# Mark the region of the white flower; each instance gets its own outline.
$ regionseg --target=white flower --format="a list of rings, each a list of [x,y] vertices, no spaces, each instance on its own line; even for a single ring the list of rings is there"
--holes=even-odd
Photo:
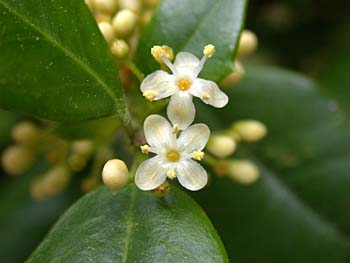
[[[228,102],[228,98],[226,94],[222,92],[215,82],[197,78],[204,65],[208,57],[211,57],[215,50],[213,45],[207,45],[204,50],[204,57],[200,60],[189,52],[182,52],[178,53],[173,64],[164,56],[160,57],[172,72],[172,74],[159,70],[147,76],[141,84],[141,90],[146,98],[150,100],[159,100],[171,96],[170,102],[167,111],[168,116],[171,122],[181,130],[185,129],[193,122],[195,115],[195,108],[192,100],[192,96],[198,97],[205,103],[218,108],[224,107]]]
[[[158,115],[151,115],[144,121],[144,132],[149,147],[142,147],[143,151],[147,148],[147,152],[151,152],[157,155],[143,162],[136,171],[135,180],[136,185],[142,190],[151,190],[156,188],[162,184],[168,176],[171,179],[177,177],[181,185],[190,190],[195,191],[199,190],[207,184],[207,174],[204,168],[196,162],[190,159],[193,158],[199,160],[203,158],[204,153],[202,152],[208,140],[210,133],[209,128],[204,124],[196,124],[191,126],[184,130],[178,138],[172,130],[170,123],[164,118]]]

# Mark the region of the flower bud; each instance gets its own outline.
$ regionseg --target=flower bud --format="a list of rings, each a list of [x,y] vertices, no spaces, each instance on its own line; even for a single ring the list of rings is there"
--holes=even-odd
[[[165,182],[161,184],[161,185],[156,188],[152,190],[153,195],[159,198],[166,196],[169,192],[170,190],[170,186],[168,182],[167,181],[163,181]]]
[[[237,56],[243,56],[248,55],[254,52],[256,49],[258,45],[258,41],[257,37],[252,31],[248,30],[244,30],[241,35],[240,37]]]
[[[112,23],[115,34],[118,37],[116,38],[120,38],[124,39],[129,37],[134,30],[136,26],[137,21],[137,17],[133,11],[127,9],[123,9],[117,13],[113,19]]]
[[[229,171],[228,175],[234,180],[242,184],[248,185],[253,183],[257,181],[259,177],[259,171],[257,166],[251,162],[246,160],[234,160],[236,161],[231,161],[229,164]]]
[[[100,22],[102,23],[98,23],[98,26],[101,32],[105,39],[108,44],[112,42],[114,38],[114,34],[112,25],[110,23],[104,22]]]
[[[24,121],[26,122],[21,122],[19,123],[13,128],[11,133],[12,135],[13,140],[20,144],[33,144],[37,142],[40,136],[40,131],[37,126],[30,122]]]
[[[262,123],[258,121],[254,120],[242,120],[244,121],[239,121],[233,124],[232,128],[232,132],[233,132],[238,134],[240,139],[244,141],[250,142],[254,142],[259,140],[263,138],[267,133],[267,129],[266,126]]]
[[[120,2],[119,7],[120,5],[120,9],[128,9],[136,13],[139,13],[141,8],[140,1],[138,0],[119,0]]]
[[[235,68],[233,72],[228,75],[221,83],[220,85],[222,88],[226,88],[231,86],[237,83],[244,77],[245,71],[243,65],[237,60],[233,63],[235,64]]]
[[[118,6],[118,1],[116,0],[93,0],[94,2],[93,7],[98,11],[111,14],[115,12]]]
[[[112,20],[112,17],[110,15],[101,13],[97,15],[96,15],[95,19],[98,24],[103,22],[107,22],[107,23],[111,24]]]
[[[129,47],[127,43],[123,40],[116,40],[112,43],[111,48],[111,52],[115,58],[120,59],[121,59],[127,56],[129,52]]]
[[[53,195],[59,193],[60,193],[65,190],[65,189],[69,183],[71,178],[71,174],[68,167],[64,164],[60,164],[55,166],[51,169],[45,174],[44,175],[42,179],[43,180],[43,184],[48,195]]]
[[[102,179],[105,185],[106,185],[111,189],[116,190],[120,189],[124,187],[128,184],[129,180],[129,174],[128,169],[125,163],[121,160],[117,159],[112,159],[114,160],[109,160],[105,165],[102,172]]]
[[[92,11],[94,10],[94,0],[85,0],[85,4],[87,5],[91,12]]]
[[[236,148],[236,144],[233,138],[229,136],[225,135],[213,134],[215,135],[210,136],[209,142],[208,143],[207,148],[211,153],[220,158],[224,158],[228,156],[232,155]]]
[[[141,20],[141,22],[142,26],[146,26],[150,22],[152,18],[154,13],[153,10],[145,10],[142,15]]]
[[[68,163],[71,168],[74,172],[79,172],[83,170],[86,166],[87,164],[87,160],[85,156],[80,154],[74,153],[68,157]]]
[[[17,175],[22,173],[29,168],[32,164],[35,158],[35,156],[34,152],[27,147],[23,146],[15,145],[9,147],[3,152],[1,162],[2,160],[2,165],[5,171],[6,172],[11,175]]]
[[[85,156],[86,156],[92,153],[94,146],[92,141],[88,140],[77,140],[72,143],[72,149],[73,153],[78,154]]]

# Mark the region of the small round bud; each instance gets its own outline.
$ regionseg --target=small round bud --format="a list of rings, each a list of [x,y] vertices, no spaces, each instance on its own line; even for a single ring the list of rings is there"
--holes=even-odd
[[[43,182],[42,178],[37,178],[33,180],[30,185],[30,193],[31,197],[35,200],[40,201],[46,198],[47,196],[47,192],[45,188],[45,186]]]
[[[135,13],[130,10],[127,9],[123,9],[117,13],[113,19],[112,23],[115,34],[118,37],[116,38],[120,38],[124,39],[130,36],[131,34],[134,30],[136,26],[137,21],[137,17]]]
[[[248,185],[253,183],[257,181],[259,177],[259,171],[257,166],[251,162],[246,160],[234,160],[236,161],[231,161],[229,164],[229,176],[234,180],[242,184]]]
[[[207,147],[207,148],[211,153],[220,158],[224,158],[229,156],[232,155],[236,148],[236,144],[233,138],[229,136],[225,135],[212,135],[209,140]]]
[[[142,15],[141,22],[142,26],[146,26],[151,20],[153,16],[153,10],[145,10]]]
[[[119,3],[120,9],[128,9],[136,13],[139,13],[141,8],[140,1],[138,0],[118,0],[121,2]]]
[[[244,30],[241,35],[240,37],[237,56],[243,56],[248,55],[254,52],[256,49],[258,45],[258,41],[257,37],[253,32],[248,30]]]
[[[129,47],[127,43],[123,40],[116,40],[112,43],[111,48],[111,52],[115,58],[120,59],[121,59],[127,56],[129,52]]]
[[[94,146],[92,141],[88,140],[77,140],[79,141],[74,141],[72,144],[72,152],[75,154],[84,155],[82,156],[87,156],[92,153]]]
[[[25,121],[27,122],[21,122],[19,123],[13,128],[11,133],[14,140],[15,141],[20,144],[33,144],[37,142],[40,136],[40,132],[37,126],[30,122]]]
[[[112,20],[112,17],[108,14],[99,13],[95,18],[95,19],[98,24],[103,22],[107,22],[107,23],[111,24]]]
[[[103,12],[111,14],[115,12],[117,8],[118,4],[118,1],[116,0],[94,0],[94,5],[93,5],[95,9],[101,12]]]
[[[69,156],[68,161],[69,166],[70,166],[73,171],[78,172],[82,171],[86,166],[87,164],[87,160],[85,156],[80,154],[73,153],[73,154]]]
[[[250,142],[254,142],[259,140],[263,138],[267,133],[267,129],[265,125],[262,123],[258,121],[254,120],[242,120],[244,121],[239,121],[233,124],[232,127],[232,132],[236,133],[238,134],[240,139],[244,141]]]
[[[222,88],[226,88],[231,86],[237,83],[244,77],[245,73],[245,71],[243,66],[237,59],[234,64],[235,64],[235,70],[231,73],[222,81],[220,85]]]
[[[69,183],[71,178],[71,174],[67,166],[62,164],[60,164],[55,166],[46,173],[42,178],[45,189],[45,190],[48,194],[49,195],[53,195],[59,193],[60,193],[65,190],[65,189]]]
[[[28,148],[24,146],[22,146],[15,145],[9,147],[3,152],[1,162],[2,160],[2,165],[5,171],[6,172],[11,175],[18,175],[22,173],[29,168],[32,164],[35,158],[35,155],[33,151]]]
[[[215,46],[211,44],[209,44],[205,46],[203,51],[203,55],[209,58],[210,58],[214,55],[215,51]]]
[[[129,175],[128,169],[125,163],[121,160],[117,159],[112,159],[114,160],[109,160],[105,165],[102,172],[102,179],[105,185],[106,185],[111,189],[116,190],[120,189],[124,187],[128,184],[129,180]]]
[[[98,26],[101,32],[105,39],[108,44],[112,42],[114,38],[114,34],[113,29],[110,23],[104,22],[100,22],[102,23],[98,23]]]
[[[174,55],[173,51],[171,47],[165,45],[161,46],[156,45],[151,48],[151,53],[155,60],[160,64],[164,64],[162,57],[164,57],[171,61],[174,59]]]
[[[168,182],[166,181],[163,183],[158,187],[152,190],[153,195],[159,198],[166,196],[169,192],[170,190],[170,186]]]
[[[94,10],[94,0],[85,0],[85,4],[87,5],[91,12],[92,11]]]

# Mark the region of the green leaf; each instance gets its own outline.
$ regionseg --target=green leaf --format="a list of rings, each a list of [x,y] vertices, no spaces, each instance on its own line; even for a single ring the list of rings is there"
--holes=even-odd
[[[0,195],[0,231],[1,235],[0,244],[0,253],[2,262],[23,262],[30,254],[60,215],[77,197],[79,192],[76,185],[73,185],[63,193],[54,197],[39,202],[32,199],[29,193],[30,184],[34,177],[45,171],[45,165],[39,164],[34,167],[31,171],[23,175],[19,178],[8,178],[1,182]]]
[[[33,115],[47,119],[65,121],[89,119],[112,115],[116,113],[123,117],[124,111],[123,93],[116,71],[116,67],[108,48],[90,12],[83,1],[60,0],[52,1],[34,0],[30,1],[18,0],[0,0],[0,106],[7,109]]]
[[[349,112],[337,107],[337,103],[323,95],[313,81],[294,73],[278,69],[265,67],[247,67],[247,77],[238,85],[227,89],[231,100],[227,108],[220,110],[198,105],[199,121],[210,122],[210,127],[222,128],[227,127],[236,119],[256,119],[266,123],[269,132],[267,138],[255,145],[239,145],[240,157],[252,158],[260,167],[262,174],[258,182],[250,186],[241,185],[225,178],[213,177],[212,184],[206,189],[195,196],[212,220],[222,238],[231,259],[241,263],[270,262],[348,262],[350,258],[350,213],[348,208],[350,200],[350,131]]]
[[[152,57],[150,51],[154,45],[167,45],[173,48],[174,52],[187,51],[192,53],[199,57],[202,56],[203,47],[207,44],[214,44],[216,48],[215,56],[208,60],[201,76],[216,81],[221,80],[233,70],[233,65],[232,61],[235,56],[239,36],[244,23],[246,3],[248,1],[242,0],[219,0],[215,1],[207,0],[163,0],[156,12],[151,22],[143,33],[136,54],[136,62],[145,73],[149,73],[159,68],[159,67]]]
[[[226,254],[221,242],[209,220],[196,203],[181,191],[174,188],[167,197],[159,199],[148,193],[139,190],[132,185],[118,192],[102,187],[84,197],[64,214],[48,235],[27,262],[51,262],[55,260],[68,263],[91,262],[186,262],[228,262]]]
[[[0,110],[0,147],[8,141],[10,137],[10,132],[16,120],[16,118],[15,114],[8,112]]]

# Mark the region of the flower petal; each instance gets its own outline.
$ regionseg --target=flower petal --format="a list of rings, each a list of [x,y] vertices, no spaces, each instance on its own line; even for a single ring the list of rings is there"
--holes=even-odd
[[[167,146],[171,146],[175,145],[176,141],[176,137],[174,133],[172,132],[172,128],[169,122],[163,117],[159,115],[152,115],[148,116],[144,122],[144,132],[146,139],[147,143],[152,147],[154,147],[157,152],[159,148],[160,149],[163,149],[167,147]]]
[[[161,185],[166,179],[166,167],[163,162],[161,158],[158,156],[156,156],[143,162],[138,168],[135,175],[135,182],[136,186],[142,190],[146,191],[154,189]]]
[[[206,172],[204,168],[199,164],[192,160],[185,160],[180,163],[177,167],[177,177],[181,185],[188,189],[188,190],[195,191],[202,189],[207,183],[208,181],[208,177]]]
[[[187,92],[180,92],[175,94],[171,97],[167,110],[168,118],[169,118],[173,125],[177,125],[180,130],[184,130],[186,128],[193,122],[195,115],[195,109],[194,105],[192,101],[192,95]]]
[[[228,102],[228,97],[225,93],[221,91],[217,84],[215,82],[197,78],[190,90],[190,92],[192,95],[197,97],[201,99],[204,103],[209,104],[215,107],[220,108],[224,107]]]
[[[192,54],[188,52],[181,52],[179,53],[178,53],[175,59],[174,65],[177,70],[180,71],[186,70],[190,72],[192,74],[195,68],[197,68],[197,67],[199,63],[200,62],[198,58]]]
[[[154,100],[156,100],[168,97],[175,93],[176,90],[178,89],[175,83],[175,77],[172,75],[167,73],[167,72],[160,70],[158,70],[153,73],[149,75],[142,81],[141,86],[140,88],[143,93],[147,91],[154,91],[155,95]]]
[[[191,153],[194,151],[200,150],[204,149],[205,146],[208,141],[210,135],[210,131],[207,125],[203,124],[195,124],[184,130],[180,136],[177,141],[181,151],[183,151],[187,153]]]

